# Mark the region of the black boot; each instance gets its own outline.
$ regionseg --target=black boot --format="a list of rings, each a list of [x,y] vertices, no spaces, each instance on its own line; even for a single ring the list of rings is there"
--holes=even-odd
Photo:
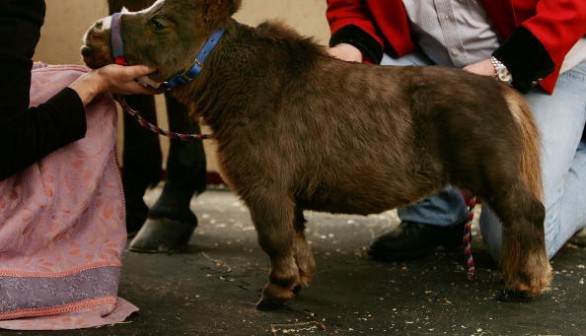
[[[574,235],[570,240],[571,243],[580,247],[586,247],[586,229],[582,229],[578,231],[574,234]]]
[[[464,222],[452,227],[447,227],[424,224],[414,222],[402,221],[398,228],[377,238],[371,245],[368,251],[368,255],[374,260],[390,262],[395,261],[404,261],[417,259],[426,256],[432,252],[439,246],[452,247],[457,246],[462,244],[464,226]]]

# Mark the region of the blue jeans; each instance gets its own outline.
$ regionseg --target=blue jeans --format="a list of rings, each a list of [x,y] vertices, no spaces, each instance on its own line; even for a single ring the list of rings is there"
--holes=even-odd
[[[544,205],[546,209],[545,228],[545,237],[548,256],[553,257],[575,232],[586,227],[586,144],[581,139],[586,119],[586,61],[577,65],[572,69],[559,76],[553,95],[548,95],[541,88],[536,88],[524,95],[531,107],[541,134],[542,154],[542,174],[544,194]],[[434,225],[450,226],[461,222],[466,217],[466,208],[463,198],[457,190],[448,187],[440,193],[412,206],[399,209],[398,213],[401,220],[405,220]],[[480,220],[481,233],[493,257],[498,260],[502,237],[502,225],[490,208],[483,202]],[[385,55],[382,62],[383,65],[432,65],[431,61],[424,56],[417,54],[412,54],[398,59],[393,59]]]

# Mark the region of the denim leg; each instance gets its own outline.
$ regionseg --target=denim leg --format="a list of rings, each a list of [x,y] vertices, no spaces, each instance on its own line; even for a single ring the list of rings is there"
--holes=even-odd
[[[559,77],[553,96],[536,89],[525,95],[531,107],[541,134],[542,154],[541,160],[544,195],[544,205],[546,209],[545,225],[545,239],[548,256],[552,258],[576,231],[586,226],[586,144],[580,142],[586,119],[586,62],[582,62]],[[483,204],[479,227],[493,257],[498,261],[502,237],[502,225],[489,206]]]
[[[463,221],[467,214],[467,208],[464,199],[459,191],[455,188],[447,187],[439,193],[424,200],[414,205],[398,209],[398,215],[401,220],[440,226],[451,226],[459,223]],[[431,65],[434,63],[424,55],[416,52],[397,59],[392,58],[385,54],[380,64],[385,65],[405,66],[408,65]]]
[[[467,208],[462,194],[455,188],[448,187],[437,194],[421,201],[414,205],[398,209],[398,216],[403,221],[409,221],[426,224],[441,226],[451,226],[462,222],[465,218],[467,214]]]
[[[388,54],[383,54],[383,57],[381,61],[381,65],[407,66],[419,65],[420,66],[427,65],[431,65],[435,64],[424,54],[417,52],[413,53],[409,54],[399,58],[393,58],[387,55]]]

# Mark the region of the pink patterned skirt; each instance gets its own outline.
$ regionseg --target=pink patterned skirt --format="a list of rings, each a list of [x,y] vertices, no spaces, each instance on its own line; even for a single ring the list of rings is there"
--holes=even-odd
[[[117,117],[114,103],[110,96],[104,96],[87,106],[86,111],[88,129],[85,138],[56,151],[25,170],[0,183],[0,328],[28,330],[69,329],[99,326],[123,321],[138,308],[117,297],[121,265],[121,257],[126,241],[126,235],[123,190],[116,157]],[[32,74],[31,105],[41,104],[88,70],[84,66],[52,66],[36,65]]]

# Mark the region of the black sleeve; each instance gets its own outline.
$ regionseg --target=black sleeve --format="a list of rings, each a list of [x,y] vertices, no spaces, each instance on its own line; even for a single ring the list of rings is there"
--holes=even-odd
[[[80,98],[74,90],[66,88],[45,103],[33,108],[28,107],[31,81],[32,57],[40,36],[40,31],[45,15],[45,0],[2,0],[0,4],[0,35],[4,37],[0,50],[0,72],[3,76],[0,87],[0,181],[8,177],[57,149],[84,137],[86,130],[85,110]]]
[[[555,69],[555,65],[553,61],[545,48],[537,38],[528,30],[520,25],[509,37],[493,54],[493,55],[507,67],[512,74],[514,87],[524,94],[537,85],[539,81],[551,73]]]

